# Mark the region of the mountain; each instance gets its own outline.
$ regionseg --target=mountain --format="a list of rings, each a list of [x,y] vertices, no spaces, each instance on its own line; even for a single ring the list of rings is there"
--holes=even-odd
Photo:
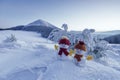
[[[41,36],[47,38],[52,30],[55,29],[61,29],[43,20],[39,19],[37,20],[32,22],[26,25],[21,25],[9,28],[4,29],[0,29],[1,30],[18,30],[31,31],[41,33]]]
[[[3,30],[22,30],[24,26],[25,25],[20,25],[18,26],[17,26],[5,29]]]
[[[0,30],[5,30],[1,28],[0,28]]]
[[[30,23],[27,25],[25,26],[44,26],[48,27],[55,28],[55,26],[43,20],[39,19],[35,21],[31,23]]]
[[[116,44],[120,44],[120,34],[116,34],[118,35],[108,36],[110,37],[105,37],[104,40],[108,41],[110,43]]]
[[[97,36],[102,39],[108,41],[109,43],[116,44],[120,44],[120,30],[112,30],[114,31],[110,31],[100,32],[95,32],[94,34],[95,38]]]
[[[40,20],[37,20],[29,24],[24,26],[22,30],[28,31],[32,31],[36,32],[41,33],[42,36],[46,38],[47,38],[50,33],[53,29],[60,29],[55,26],[45,21],[38,19]]]

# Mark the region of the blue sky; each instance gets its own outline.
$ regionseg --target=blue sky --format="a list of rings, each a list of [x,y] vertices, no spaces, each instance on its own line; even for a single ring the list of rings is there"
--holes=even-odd
[[[98,31],[118,30],[120,30],[120,1],[118,0],[0,0],[0,28],[10,27],[20,25],[25,25],[38,19],[41,19],[47,21],[56,26],[61,27],[61,26],[63,23],[67,23],[69,27],[69,30],[82,30],[85,28],[93,28],[97,30]]]

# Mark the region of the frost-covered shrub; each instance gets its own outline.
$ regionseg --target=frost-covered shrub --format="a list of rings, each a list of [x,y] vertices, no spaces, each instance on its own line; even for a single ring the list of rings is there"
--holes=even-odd
[[[106,53],[109,49],[110,51],[111,49],[108,42],[103,40],[102,40],[97,36],[94,37],[93,34],[95,31],[94,29],[84,29],[81,34],[77,35],[78,37],[79,35],[78,39],[75,39],[79,41],[80,40],[85,42],[87,49],[87,55],[92,55],[93,56],[95,60],[105,57],[106,57]]]
[[[15,36],[15,35],[12,34],[3,41],[7,43],[10,42],[16,42],[17,40]]]
[[[100,41],[96,43],[95,44],[93,52],[94,54],[94,58],[98,59],[99,58],[107,56],[106,55],[106,51],[110,49],[109,45],[107,44],[109,43],[103,40]]]
[[[49,39],[53,41],[58,42],[59,39],[66,34],[66,32],[62,30],[55,29],[53,30],[52,31],[49,35],[48,38]]]
[[[6,37],[6,39],[0,44],[0,48],[10,48],[8,49],[20,48],[21,46],[20,42],[19,44],[16,37],[14,37],[16,36],[12,34],[8,37]]]
[[[82,34],[81,39],[86,43],[87,47],[87,51],[91,52],[92,51],[94,50],[95,42],[94,42],[92,33],[96,31],[93,29],[84,29],[82,32]]]
[[[68,27],[67,24],[63,24],[62,27],[63,28],[65,29],[63,30],[57,29],[53,29],[49,35],[48,38],[49,39],[53,41],[58,42],[59,39],[63,36],[67,36],[67,31]]]

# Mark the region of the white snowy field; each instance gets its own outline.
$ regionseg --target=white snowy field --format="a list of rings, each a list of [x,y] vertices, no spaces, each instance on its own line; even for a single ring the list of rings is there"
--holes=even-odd
[[[58,60],[56,56],[57,55],[57,51],[54,50],[54,45],[55,43],[41,37],[40,34],[31,32],[19,31],[0,31],[0,80],[120,80],[120,45],[118,44],[116,45],[112,45],[110,44],[111,47],[113,47],[114,52],[110,52],[110,54],[108,50],[108,57],[104,60],[106,60],[106,63],[102,62],[95,62],[94,60],[90,61],[86,61],[86,63],[85,67],[80,67],[75,65],[71,59],[72,57],[67,60]],[[11,42],[13,43],[7,42],[9,43],[4,42],[4,41],[8,35],[8,37],[12,34],[14,34],[17,39],[17,42]]]

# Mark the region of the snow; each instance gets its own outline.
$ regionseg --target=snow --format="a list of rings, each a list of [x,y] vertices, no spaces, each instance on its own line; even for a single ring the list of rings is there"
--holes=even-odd
[[[106,67],[100,64],[98,64],[94,62],[87,62],[85,67],[81,67],[81,68],[75,65],[73,65],[75,64],[70,62],[64,61],[65,62],[61,61],[56,61],[56,62],[50,65],[48,71],[47,70],[45,75],[43,76],[46,76],[42,79],[40,80],[61,80],[62,77],[62,80],[89,80],[87,79],[92,80],[114,80],[116,78],[116,79],[120,77],[115,77],[118,76],[119,76],[120,73],[112,69],[108,67]],[[117,75],[115,76],[110,75],[115,73],[119,73],[119,74],[115,74]],[[59,70],[53,70],[57,68]]]
[[[105,59],[107,63],[103,64],[103,62],[95,62],[94,60],[90,61],[86,61],[86,63],[84,67],[80,67],[75,65],[72,59],[72,57],[65,60],[61,60],[57,59],[57,51],[54,50],[54,45],[55,43],[44,38],[42,38],[40,34],[32,32],[20,31],[0,31],[0,80],[120,80],[120,51],[120,44],[116,45],[114,44],[110,44],[115,52],[107,52],[109,57]],[[6,38],[6,36],[11,36],[9,35],[14,34],[17,40],[16,42],[9,43],[5,43],[4,41]]]

